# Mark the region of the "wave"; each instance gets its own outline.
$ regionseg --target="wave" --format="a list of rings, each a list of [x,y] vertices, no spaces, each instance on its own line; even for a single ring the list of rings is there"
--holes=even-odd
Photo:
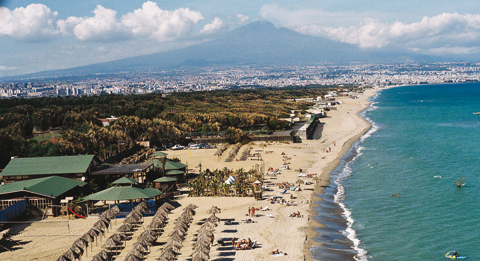
[[[334,182],[337,186],[337,192],[334,196],[334,202],[339,205],[343,212],[342,216],[347,222],[347,228],[343,231],[341,231],[344,236],[351,240],[353,244],[353,249],[358,253],[354,258],[359,261],[368,261],[368,252],[360,247],[361,240],[357,238],[357,232],[352,228],[355,221],[352,216],[352,211],[344,205],[345,197],[345,188],[343,185],[343,181],[351,175],[352,171],[350,165],[358,159],[362,154],[362,150],[366,149],[361,144],[374,133],[379,129],[379,126],[369,118],[366,115],[367,112],[377,109],[376,105],[375,107],[376,102],[372,102],[370,106],[360,114],[363,117],[370,123],[372,127],[356,142],[353,145],[350,152],[346,153],[351,155],[344,155],[347,156],[353,156],[347,163],[346,161],[342,171],[338,175]],[[377,96],[373,97],[376,98]]]

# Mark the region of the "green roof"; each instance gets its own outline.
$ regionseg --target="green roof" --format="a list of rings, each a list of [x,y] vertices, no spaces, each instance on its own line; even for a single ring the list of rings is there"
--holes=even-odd
[[[177,180],[174,178],[167,177],[163,177],[161,178],[155,179],[153,182],[159,183],[172,182]]]
[[[114,182],[111,183],[113,184],[137,184],[137,181],[134,179],[129,178],[125,177],[123,177],[119,179],[114,181]]]
[[[166,172],[166,175],[175,175],[182,174],[186,173],[184,171],[176,170],[170,170]]]
[[[94,155],[82,155],[78,156],[69,156],[47,157],[14,158],[10,161],[1,174],[3,177],[10,176],[33,175],[42,175],[81,174],[86,173],[93,159]]]
[[[180,162],[178,162],[170,161],[170,160],[166,162],[165,166],[165,170],[176,170],[180,169],[185,168],[188,166]],[[154,163],[155,167],[161,168],[163,167],[162,164],[160,160],[154,160]]]
[[[157,152],[149,156],[152,157],[163,157],[168,156],[168,154],[163,152]]]
[[[29,192],[46,196],[51,197],[51,196],[56,197],[72,189],[77,186],[83,186],[88,184],[84,182],[66,178],[57,176],[46,177],[18,182],[8,183],[4,186],[0,186],[0,194],[14,193],[15,192],[24,191],[24,187]]]
[[[110,201],[119,200],[142,199],[147,198],[151,198],[159,195],[162,193],[160,190],[152,188],[144,188],[128,186],[115,186],[117,187],[112,187],[102,191],[90,195],[83,198],[83,201],[92,200],[106,200]]]

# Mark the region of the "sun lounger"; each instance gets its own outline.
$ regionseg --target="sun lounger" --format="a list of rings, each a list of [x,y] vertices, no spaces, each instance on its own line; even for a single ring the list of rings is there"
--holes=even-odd
[[[286,194],[287,193],[287,189],[286,188],[283,192],[279,192],[282,194]]]
[[[265,211],[269,210],[268,206],[264,206],[266,207],[260,209],[261,211]]]
[[[284,256],[286,254],[282,253],[278,253],[280,254],[273,254],[272,256],[276,257],[280,256]]]
[[[270,215],[266,215],[266,217],[275,218],[275,216],[268,214]]]

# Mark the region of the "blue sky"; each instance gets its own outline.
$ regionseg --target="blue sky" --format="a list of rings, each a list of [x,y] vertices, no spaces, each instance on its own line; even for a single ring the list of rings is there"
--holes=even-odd
[[[389,49],[396,50],[401,49],[424,54],[480,54],[480,2],[463,0],[408,0],[400,1],[378,0],[335,0],[273,1],[179,0],[149,1],[131,0],[127,1],[99,0],[65,1],[47,0],[34,2],[23,0],[0,0],[0,76],[14,75],[46,70],[66,68],[175,49],[204,41],[250,22],[265,20],[304,34],[326,38],[367,48]]]

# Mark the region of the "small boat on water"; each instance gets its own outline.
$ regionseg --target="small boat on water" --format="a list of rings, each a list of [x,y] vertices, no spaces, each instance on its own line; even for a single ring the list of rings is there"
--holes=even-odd
[[[476,115],[480,115],[480,112],[475,112],[472,114]]]

